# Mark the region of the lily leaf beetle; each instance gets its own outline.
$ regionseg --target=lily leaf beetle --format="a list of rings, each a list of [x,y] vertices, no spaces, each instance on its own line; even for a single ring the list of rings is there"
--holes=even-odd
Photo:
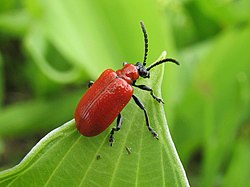
[[[148,36],[143,22],[141,21],[140,23],[144,38],[145,47],[143,63],[139,62],[135,64],[123,63],[123,67],[116,71],[109,69],[105,70],[98,79],[94,82],[90,81],[88,90],[84,96],[81,99],[76,109],[75,114],[75,118],[76,126],[79,131],[82,135],[90,137],[95,136],[101,133],[110,126],[113,121],[117,118],[117,122],[115,127],[111,129],[109,141],[111,147],[114,142],[114,132],[119,131],[122,125],[122,117],[121,112],[128,103],[132,97],[135,102],[144,113],[146,124],[148,129],[155,139],[158,139],[158,135],[152,127],[151,127],[147,111],[143,104],[137,96],[133,94],[133,86],[145,91],[148,91],[155,100],[160,103],[164,103],[162,99],[156,96],[151,88],[145,85],[137,85],[136,81],[139,77],[146,78],[150,78],[150,70],[155,67],[163,63],[167,62],[171,62],[179,65],[179,62],[174,59],[170,58],[166,58],[158,61],[148,67],[145,67],[146,65],[148,50]]]

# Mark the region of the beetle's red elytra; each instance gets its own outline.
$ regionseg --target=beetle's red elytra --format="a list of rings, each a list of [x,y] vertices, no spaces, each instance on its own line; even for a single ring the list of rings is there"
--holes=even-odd
[[[116,127],[112,128],[109,140],[111,147],[114,142],[114,135],[115,131],[119,131],[121,127],[122,123],[122,117],[121,112],[128,103],[132,97],[135,102],[144,112],[146,122],[146,126],[153,136],[154,138],[158,139],[158,135],[152,127],[151,127],[147,111],[143,104],[138,97],[133,94],[134,91],[133,86],[146,91],[149,91],[151,95],[156,101],[160,103],[164,103],[162,99],[154,95],[153,90],[149,87],[145,85],[137,85],[136,81],[139,77],[146,78],[150,78],[150,69],[156,66],[166,62],[172,62],[178,65],[180,64],[174,59],[170,58],[166,58],[157,62],[146,68],[146,64],[148,48],[148,39],[146,29],[143,22],[141,20],[140,24],[144,35],[145,46],[145,50],[143,63],[138,62],[134,65],[135,64],[129,64],[125,62],[122,68],[116,71],[109,69],[105,70],[98,79],[94,82],[90,81],[89,87],[90,87],[86,93],[81,99],[76,109],[75,114],[75,118],[76,126],[79,131],[82,135],[90,137],[95,136],[101,133],[109,127],[113,121],[117,118],[117,122]]]
[[[131,85],[127,83],[124,79],[118,78],[117,73],[110,69],[106,69],[101,75],[93,85],[89,89],[80,102],[77,108],[77,112],[75,114],[77,128],[80,132],[82,134],[86,136],[95,136],[99,134],[107,128],[114,120],[129,101],[133,94],[133,89]]]

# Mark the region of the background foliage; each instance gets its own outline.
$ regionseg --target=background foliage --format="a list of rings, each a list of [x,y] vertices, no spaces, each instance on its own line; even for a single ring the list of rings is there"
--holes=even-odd
[[[163,95],[170,131],[190,182],[191,186],[249,186],[249,170],[250,104],[250,67],[249,63],[250,55],[248,47],[250,42],[249,12],[250,4],[249,0],[239,0],[201,1],[197,0],[173,1],[169,0],[157,1],[122,1],[110,2],[105,0],[101,1],[44,1],[30,1],[1,0],[0,13],[0,158],[0,166],[2,170],[17,164],[36,142],[48,132],[73,117],[73,112],[86,82],[91,79],[96,79],[103,69],[111,67],[115,69],[119,68],[124,60],[133,63],[142,60],[143,46],[139,21],[144,19],[149,35],[149,62],[155,60],[161,51],[166,50],[170,56],[177,59],[182,63],[179,68],[172,66],[165,66],[165,76],[163,84]]]

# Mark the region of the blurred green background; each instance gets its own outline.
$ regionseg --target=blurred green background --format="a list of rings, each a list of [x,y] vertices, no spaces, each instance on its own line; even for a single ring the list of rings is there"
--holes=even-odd
[[[189,0],[167,0],[129,1],[119,0],[112,2],[105,0],[81,1],[33,0],[0,0],[0,170],[15,166],[39,139],[56,127],[73,118],[75,107],[79,99],[86,89],[88,80],[95,80],[105,68],[118,69],[124,61],[134,63],[143,59],[144,45],[139,21],[143,20],[147,28],[149,39],[149,55],[148,64],[152,63],[160,54],[163,50],[167,50],[168,56],[177,59],[182,63],[180,67],[165,65],[165,81],[162,88],[169,128],[190,182],[191,186],[250,186],[250,59],[250,24],[250,0],[213,0],[209,1]]]

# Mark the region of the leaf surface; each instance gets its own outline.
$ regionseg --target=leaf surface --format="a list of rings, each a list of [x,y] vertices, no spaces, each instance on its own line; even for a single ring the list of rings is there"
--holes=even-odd
[[[135,87],[135,93],[142,101],[147,109],[152,127],[158,132],[159,136],[158,141],[153,138],[146,127],[143,111],[131,100],[122,112],[123,118],[123,125],[120,131],[114,134],[116,142],[110,147],[108,141],[110,129],[105,131],[96,137],[84,137],[76,130],[74,120],[68,122],[51,132],[40,141],[28,154],[19,165],[15,167],[0,173],[0,186],[101,186],[189,186],[185,173],[176,151],[169,132],[163,106],[152,99],[149,93],[139,90]],[[162,65],[152,70],[150,79],[146,80],[140,80],[137,84],[146,84],[154,89],[156,95],[160,96],[161,83],[164,69]],[[165,58],[165,53],[163,53],[161,58]],[[115,121],[110,127],[111,128],[115,125]]]

